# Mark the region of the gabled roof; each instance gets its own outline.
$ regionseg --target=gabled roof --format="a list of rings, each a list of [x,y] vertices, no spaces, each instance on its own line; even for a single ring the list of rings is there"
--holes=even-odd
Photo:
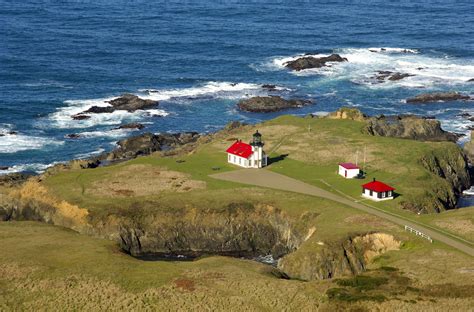
[[[252,146],[248,144],[244,143],[240,141],[237,141],[227,149],[226,152],[237,156],[245,158],[249,158],[252,154]]]
[[[384,192],[396,190],[394,188],[382,182],[378,181],[373,181],[366,184],[362,185],[363,188],[377,192]]]
[[[352,163],[339,163],[339,165],[346,169],[358,169],[360,168],[356,165]]]

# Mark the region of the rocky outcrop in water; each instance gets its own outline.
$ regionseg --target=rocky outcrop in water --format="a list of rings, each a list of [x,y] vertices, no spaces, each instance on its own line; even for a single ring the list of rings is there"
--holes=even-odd
[[[438,92],[434,93],[426,93],[418,95],[412,98],[407,99],[406,102],[409,103],[419,103],[440,102],[454,101],[463,100],[468,100],[471,98],[467,95],[466,95],[456,92]]]
[[[339,277],[356,275],[365,271],[368,265],[373,258],[391,250],[398,250],[400,246],[400,242],[391,235],[383,233],[368,233],[353,236],[338,240],[327,242],[320,242],[319,246],[309,249],[304,246],[295,252],[283,257],[278,264],[278,268],[291,278],[309,281],[312,280],[320,280]]]
[[[321,57],[305,56],[295,59],[297,60],[290,61],[284,64],[288,68],[297,71],[314,68],[320,68],[329,65],[326,63],[339,62],[346,62],[348,58],[344,58],[337,54],[332,54],[326,57]]]
[[[414,76],[414,75],[406,73],[395,72],[389,71],[379,71],[375,77],[374,77],[378,82],[391,81],[396,81],[401,80],[408,77]]]
[[[114,129],[114,130],[127,129],[132,129],[141,130],[146,127],[143,124],[139,123],[131,123],[127,124],[124,124],[119,126],[115,128]]]
[[[141,98],[135,95],[131,94],[125,94],[115,99],[107,102],[111,105],[107,106],[93,106],[85,111],[78,114],[72,116],[72,119],[77,120],[85,120],[91,118],[88,114],[93,114],[112,113],[115,111],[119,110],[131,112],[134,112],[138,110],[143,110],[153,108],[159,105],[157,101],[141,99]]]
[[[423,141],[448,141],[457,142],[459,135],[445,131],[441,127],[439,120],[425,118],[409,115],[401,116],[386,116],[374,117],[369,119],[366,126],[363,131],[368,134],[376,136],[384,136],[418,140]]]
[[[257,96],[249,99],[241,100],[238,104],[239,109],[249,112],[256,112],[263,113],[274,112],[292,108],[299,108],[312,103],[308,100],[293,99],[287,100],[282,98],[278,96]]]

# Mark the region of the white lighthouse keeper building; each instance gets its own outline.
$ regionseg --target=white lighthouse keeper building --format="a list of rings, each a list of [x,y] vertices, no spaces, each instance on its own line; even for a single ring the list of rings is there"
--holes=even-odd
[[[228,162],[245,168],[261,168],[267,165],[268,158],[263,150],[264,143],[262,141],[262,137],[258,130],[253,134],[252,142],[249,144],[245,143],[240,140],[238,140],[229,147],[226,151],[228,155]]]

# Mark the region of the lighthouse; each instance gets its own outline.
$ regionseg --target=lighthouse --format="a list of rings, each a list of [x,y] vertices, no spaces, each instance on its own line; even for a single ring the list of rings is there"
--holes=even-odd
[[[263,149],[264,144],[262,140],[262,136],[257,130],[252,137],[252,141],[248,144],[241,141],[243,140],[238,140],[227,149],[228,158],[228,162],[245,168],[261,168],[267,165],[268,159]]]

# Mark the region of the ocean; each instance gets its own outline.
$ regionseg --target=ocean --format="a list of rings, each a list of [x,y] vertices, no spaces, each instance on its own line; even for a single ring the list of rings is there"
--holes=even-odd
[[[0,173],[20,171],[40,171],[55,163],[90,156],[113,149],[119,139],[145,132],[216,131],[232,120],[254,123],[284,114],[305,115],[309,113],[324,114],[343,106],[357,107],[369,115],[407,113],[436,116],[446,130],[468,133],[473,123],[459,114],[474,113],[473,102],[439,103],[416,105],[405,103],[405,98],[424,92],[451,90],[474,95],[474,63],[474,3],[470,1],[365,1],[323,1],[319,2],[267,1],[252,2],[226,1],[167,2],[161,1],[12,1],[0,0],[0,166],[10,167]],[[132,113],[122,112],[94,115],[88,120],[74,120],[70,117],[94,105],[106,105],[106,101],[125,93],[133,93],[145,98],[159,100],[157,109]],[[238,100],[252,96],[269,94],[314,100],[314,105],[277,113],[262,114],[241,112],[235,107]],[[305,53],[320,55],[339,53],[349,61],[320,69],[292,72],[283,67],[285,62]],[[376,83],[373,77],[377,71],[397,71],[415,75],[399,81]],[[146,125],[142,131],[116,130],[117,125],[137,121]],[[278,89],[271,91],[262,88],[262,84],[274,84]],[[78,139],[68,139],[67,134],[80,134]]]

